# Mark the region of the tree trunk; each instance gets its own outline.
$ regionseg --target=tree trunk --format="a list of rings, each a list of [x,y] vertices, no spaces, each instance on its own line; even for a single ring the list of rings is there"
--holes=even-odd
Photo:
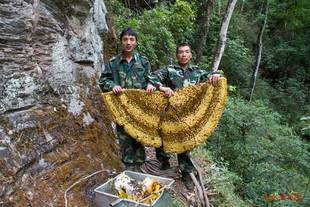
[[[215,0],[209,0],[203,2],[203,8],[201,13],[203,14],[202,21],[202,30],[199,34],[199,36],[195,44],[197,49],[196,50],[197,57],[196,60],[197,63],[200,63],[202,59],[203,53],[206,43],[207,36],[209,27],[209,24],[212,13],[214,6]]]
[[[253,70],[251,85],[252,86],[250,94],[250,98],[249,101],[251,101],[253,97],[253,94],[255,89],[257,77],[257,75],[259,71],[259,69],[261,58],[263,43],[263,36],[267,21],[268,7],[268,1],[266,0],[263,4],[262,11],[262,15],[264,15],[264,19],[260,27],[260,30],[257,39],[257,48],[256,57],[255,66]]]
[[[149,0],[124,0],[122,1],[125,6],[126,7],[134,11],[143,11],[145,9],[151,9],[155,7],[159,4],[160,5],[164,5],[169,3],[173,3],[171,1],[167,1]]]
[[[103,55],[105,60],[110,60],[118,51],[118,46],[117,41],[118,43],[118,38],[114,27],[113,24],[113,18],[112,13],[107,13],[106,16],[106,20],[108,28],[108,32],[104,35],[103,39],[104,49]],[[106,5],[107,6],[107,10],[112,11],[113,8],[112,7],[111,2],[107,2]]]
[[[5,0],[0,3],[0,118],[0,206],[64,206],[64,193],[71,185],[85,176],[97,171],[104,170],[91,178],[80,183],[67,192],[68,206],[92,206],[93,193],[92,189],[107,180],[114,169],[121,170],[121,164],[110,122],[102,101],[101,92],[96,82],[103,67],[102,48],[102,38],[105,34],[106,28],[105,16],[106,10],[102,0],[81,0],[77,1],[61,0],[13,0]]]
[[[214,53],[212,64],[212,71],[217,71],[223,54],[224,52],[227,35],[227,31],[229,26],[230,20],[234,10],[237,0],[229,0],[222,23],[219,38],[217,44],[217,46]]]
[[[217,12],[219,17],[220,16],[221,16],[222,2],[222,0],[218,0],[220,1],[217,1],[218,7],[218,12]]]
[[[245,0],[242,0],[242,3],[240,9],[241,14],[242,13],[244,9],[244,6]]]

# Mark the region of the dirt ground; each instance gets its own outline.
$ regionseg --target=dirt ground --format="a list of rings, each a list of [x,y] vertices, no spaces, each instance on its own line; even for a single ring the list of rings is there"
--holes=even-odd
[[[197,190],[196,188],[192,191],[187,190],[181,179],[180,170],[179,172],[176,155],[172,155],[171,159],[170,160],[171,169],[163,171],[159,169],[159,164],[157,160],[156,159],[155,150],[152,148],[146,148],[147,160],[141,170],[143,172],[159,176],[173,178],[175,181],[171,189],[169,190],[172,197],[176,199],[182,203],[186,206],[191,207],[197,207],[201,206],[199,199],[197,196]],[[206,166],[206,165],[208,161],[196,158],[197,159],[193,159],[196,165],[201,166]],[[203,174],[207,173],[205,169],[202,169],[201,172]]]

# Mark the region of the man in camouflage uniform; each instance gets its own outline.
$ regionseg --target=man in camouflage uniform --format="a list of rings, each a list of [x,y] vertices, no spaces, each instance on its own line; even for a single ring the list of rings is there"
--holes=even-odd
[[[123,48],[121,53],[112,58],[106,66],[100,77],[99,84],[103,91],[113,91],[117,95],[121,93],[125,89],[135,88],[136,89],[146,89],[147,92],[151,92],[157,89],[149,83],[148,85],[148,76],[150,72],[150,64],[147,58],[139,55],[138,53],[134,52],[134,50],[137,44],[137,35],[131,28],[127,28],[122,31],[120,36],[120,40]],[[125,165],[127,169],[139,171],[141,165],[145,160],[145,150],[143,145],[131,137],[124,131],[123,127],[117,125],[116,129],[119,140],[121,151],[122,161]]]
[[[173,95],[173,90],[197,84],[206,81],[210,81],[214,86],[218,80],[221,75],[219,74],[202,70],[198,67],[189,64],[192,56],[190,45],[186,43],[182,43],[177,46],[176,57],[179,65],[170,65],[162,69],[158,70],[154,72],[149,75],[149,81],[161,91],[164,92],[166,97],[169,97]],[[190,152],[185,152],[177,155],[178,159],[179,167],[182,173],[182,179],[189,190],[193,190],[193,184],[189,174],[193,171],[194,166],[190,159]],[[168,167],[169,160],[168,156],[161,153],[161,157],[157,158],[162,162],[162,166]],[[163,158],[166,157],[167,159]]]

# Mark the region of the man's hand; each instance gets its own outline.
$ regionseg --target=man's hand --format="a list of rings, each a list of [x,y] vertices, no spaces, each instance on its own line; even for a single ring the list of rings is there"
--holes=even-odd
[[[165,87],[161,86],[160,85],[159,90],[165,93],[165,97],[169,97],[168,98],[174,95],[174,94],[173,90],[169,87]]]
[[[115,86],[114,86],[112,90],[114,94],[119,94],[123,91],[125,90],[121,87],[122,86],[117,85]]]
[[[218,83],[219,79],[221,76],[220,74],[214,74],[210,76],[208,82],[212,84],[214,86]]]
[[[148,84],[146,90],[148,93],[151,93],[155,91],[156,90],[156,86],[155,88],[152,84]]]

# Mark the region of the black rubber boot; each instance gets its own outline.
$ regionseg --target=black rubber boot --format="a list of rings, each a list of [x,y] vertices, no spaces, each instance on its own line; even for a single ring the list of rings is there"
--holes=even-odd
[[[194,184],[191,178],[189,173],[182,173],[182,180],[187,189],[187,190],[192,191],[194,190]]]
[[[126,170],[137,172],[142,172],[141,169],[141,165],[135,164],[126,164],[125,167],[126,165]]]
[[[170,169],[170,165],[169,161],[163,161],[165,162],[161,162],[160,165],[160,170],[165,170]]]

